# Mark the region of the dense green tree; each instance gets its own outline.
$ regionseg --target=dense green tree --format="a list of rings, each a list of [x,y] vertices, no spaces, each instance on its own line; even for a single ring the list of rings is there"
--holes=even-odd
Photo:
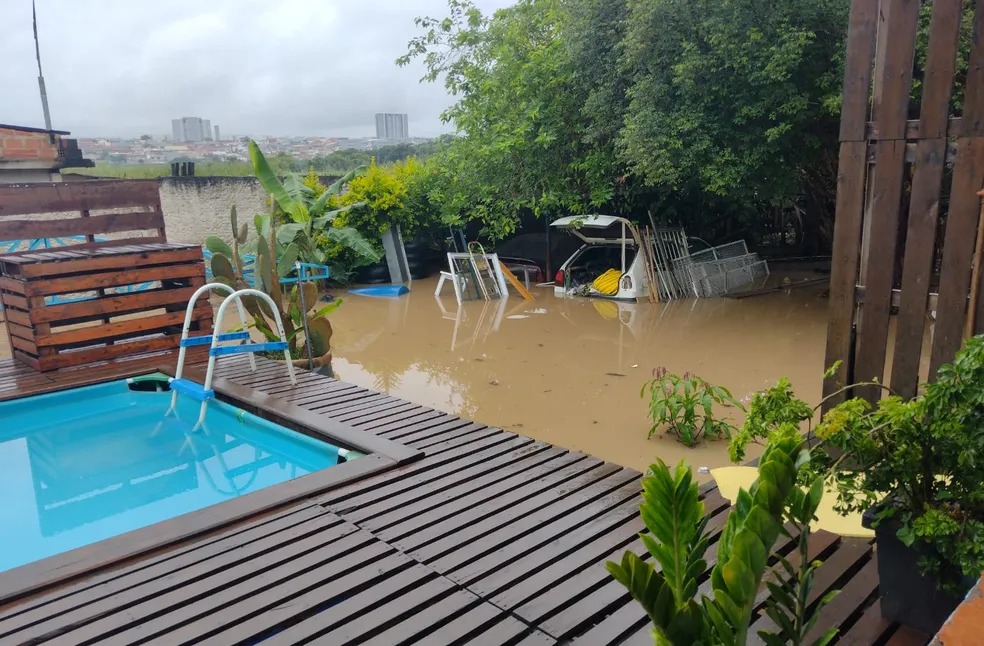
[[[708,194],[709,199],[734,203],[746,217],[797,204],[817,218],[831,203],[842,70],[838,61],[846,32],[848,0],[789,0],[781,3],[741,0],[724,3],[714,0],[629,0],[628,26],[622,48],[621,64],[624,76],[630,79],[629,102],[619,140],[619,154],[646,185],[669,187],[680,193]]]
[[[450,16],[444,19],[422,18],[417,21],[426,33],[410,42],[410,52],[399,60],[402,65],[421,55],[427,68],[426,81],[444,77],[446,87],[459,100],[442,115],[446,121],[454,123],[458,136],[441,156],[445,180],[441,195],[447,215],[481,219],[492,238],[510,234],[523,211],[549,215],[565,212],[583,212],[592,205],[602,205],[610,199],[614,180],[610,173],[593,174],[585,163],[592,142],[585,142],[581,109],[585,99],[575,91],[573,59],[566,53],[562,31],[570,22],[562,0],[524,0],[487,18],[467,0],[449,0]]]
[[[467,0],[450,0],[448,17],[417,19],[422,35],[412,40],[400,65],[421,56],[427,70],[424,81],[442,80],[457,100],[442,116],[455,125],[458,137],[440,153],[442,180],[433,190],[450,218],[479,218],[493,238],[508,234],[525,212],[545,216],[601,210],[630,213],[643,220],[648,209],[662,220],[678,222],[703,236],[753,234],[771,226],[778,213],[792,212],[816,233],[822,220],[831,216],[835,175],[837,115],[848,0],[792,0],[778,5],[751,0],[722,3],[711,0],[524,0],[486,17]]]

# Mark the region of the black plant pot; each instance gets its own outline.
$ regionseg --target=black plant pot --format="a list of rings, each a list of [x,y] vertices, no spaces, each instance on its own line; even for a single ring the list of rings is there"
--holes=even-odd
[[[951,595],[938,590],[936,577],[922,574],[917,563],[923,553],[917,545],[908,548],[896,535],[901,523],[893,518],[883,521],[874,529],[875,535],[881,613],[885,619],[899,623],[930,636],[935,635],[949,616],[963,600],[964,595]],[[872,529],[876,510],[870,509],[863,514],[863,526]],[[965,578],[965,592],[975,585],[973,579]]]

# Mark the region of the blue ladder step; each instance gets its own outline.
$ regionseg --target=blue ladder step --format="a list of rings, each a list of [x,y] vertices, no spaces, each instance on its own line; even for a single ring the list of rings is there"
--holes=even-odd
[[[210,345],[213,339],[212,335],[201,335],[203,336],[190,337],[180,340],[180,347],[193,347],[197,346]],[[235,332],[218,334],[218,341],[249,340],[250,336],[248,331],[243,331],[239,332]]]
[[[204,401],[214,399],[215,395],[214,390],[210,389],[206,390],[202,385],[184,378],[178,379],[170,379],[170,385],[171,389],[199,401]]]
[[[243,353],[266,352],[282,352],[288,348],[288,344],[285,340],[278,342],[252,343],[239,345],[227,346],[218,346],[210,349],[210,356],[218,357],[219,356]]]

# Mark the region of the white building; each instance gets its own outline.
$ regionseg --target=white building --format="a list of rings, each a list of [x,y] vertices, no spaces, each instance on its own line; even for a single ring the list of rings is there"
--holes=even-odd
[[[212,133],[210,121],[195,117],[185,117],[172,120],[172,137],[175,142],[199,142],[212,140]]]
[[[408,115],[404,113],[379,113],[375,114],[376,132],[377,139],[398,140],[404,140],[409,138],[408,125]]]

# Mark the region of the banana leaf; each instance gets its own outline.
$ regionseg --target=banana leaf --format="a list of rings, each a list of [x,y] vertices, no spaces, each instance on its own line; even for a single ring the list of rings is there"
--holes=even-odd
[[[351,249],[356,253],[372,263],[378,262],[383,254],[378,250],[356,230],[350,227],[338,228],[331,227],[325,230],[325,234],[332,240],[341,244]]]
[[[248,147],[250,157],[256,177],[266,192],[270,194],[279,206],[296,222],[302,223],[308,219],[307,210],[304,205],[298,202],[291,197],[268,163],[256,142],[251,140]]]

